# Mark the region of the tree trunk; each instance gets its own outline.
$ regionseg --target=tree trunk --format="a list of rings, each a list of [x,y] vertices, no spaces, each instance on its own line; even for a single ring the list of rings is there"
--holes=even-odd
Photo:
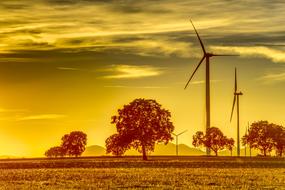
[[[215,156],[219,156],[218,155],[217,151],[213,151],[215,152]]]
[[[145,147],[143,144],[142,147],[143,160],[147,160],[147,157]]]
[[[265,157],[266,155],[266,149],[263,149],[263,153]]]
[[[251,152],[252,148],[250,146],[250,158],[252,156]]]
[[[232,149],[231,151],[231,157],[232,155]]]

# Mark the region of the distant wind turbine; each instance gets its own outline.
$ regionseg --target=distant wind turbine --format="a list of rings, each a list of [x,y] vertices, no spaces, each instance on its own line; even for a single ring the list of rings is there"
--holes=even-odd
[[[196,34],[199,41],[204,54],[202,58],[195,69],[185,86],[184,88],[185,90],[192,79],[198,69],[204,60],[205,58],[206,60],[206,131],[209,127],[210,129],[210,58],[216,56],[238,56],[236,55],[217,54],[209,53],[207,52],[201,39],[191,19],[190,20],[190,21],[194,29]],[[207,155],[210,155],[210,150],[208,147],[206,150]]]
[[[186,130],[178,134],[172,133],[175,137],[176,139],[176,156],[178,156],[178,137],[188,131]]]
[[[244,94],[240,91],[239,93],[237,90],[237,71],[235,67],[235,76],[234,93],[234,97],[232,109],[231,114],[230,121],[232,121],[233,112],[235,107],[235,103],[237,105],[237,109],[236,107],[237,113],[237,156],[240,156],[240,145],[239,128],[239,96]]]
[[[248,129],[249,125],[249,121],[248,123],[248,126],[246,127],[245,136],[248,134],[248,130],[250,129]],[[246,156],[246,152],[247,154],[246,149],[247,149],[246,146],[248,144],[245,144],[245,158]]]

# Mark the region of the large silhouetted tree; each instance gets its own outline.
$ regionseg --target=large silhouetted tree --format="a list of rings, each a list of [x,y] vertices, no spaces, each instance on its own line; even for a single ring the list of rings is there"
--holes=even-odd
[[[109,137],[106,141],[107,153],[112,153],[115,155],[122,155],[127,149],[132,148],[136,149],[143,155],[143,159],[147,161],[147,153],[154,150],[155,143],[159,142],[163,142],[166,144],[172,139],[171,134],[174,130],[174,126],[170,120],[171,115],[169,111],[161,107],[155,100],[149,99],[136,99],[130,103],[122,108],[118,110],[118,115],[112,116],[112,120],[111,123],[116,125],[117,133]]]
[[[196,133],[193,137],[193,143],[192,141],[193,146],[197,147],[202,146],[206,147],[214,151],[214,152],[217,157],[219,149],[220,150],[223,150],[227,145],[227,147],[231,146],[232,143],[234,143],[233,139],[228,139],[222,132],[219,128],[215,127],[211,127],[206,130],[206,134],[205,134],[201,131],[196,132]]]
[[[284,127],[271,123],[267,121],[259,121],[251,124],[251,126],[247,134],[242,138],[243,144],[247,144],[251,147],[260,150],[263,155],[266,156],[268,152],[269,153],[274,149],[275,149],[277,154],[281,157],[285,148],[285,132]]]
[[[71,156],[75,156],[77,157],[81,155],[85,150],[85,147],[87,143],[87,135],[81,131],[74,131],[69,134],[64,135],[62,138],[62,142],[61,146],[67,155]]]

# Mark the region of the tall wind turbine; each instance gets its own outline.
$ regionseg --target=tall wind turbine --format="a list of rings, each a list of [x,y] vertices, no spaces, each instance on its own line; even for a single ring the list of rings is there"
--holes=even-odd
[[[172,133],[175,137],[176,139],[176,156],[178,156],[178,137],[184,133],[188,131],[186,130],[178,134]]]
[[[237,113],[237,156],[240,156],[240,145],[239,128],[239,96],[244,94],[240,91],[239,93],[237,90],[237,71],[235,67],[235,78],[234,91],[234,95],[233,104],[232,108],[230,121],[232,121],[233,112],[236,104],[237,105],[237,109],[236,107]]]
[[[192,79],[198,69],[204,60],[205,58],[206,60],[206,131],[209,127],[210,129],[210,58],[216,56],[237,56],[235,55],[216,54],[215,54],[207,52],[201,39],[191,19],[190,21],[194,29],[203,51],[203,56],[186,84],[184,89],[186,89],[188,85]],[[210,155],[210,150],[208,147],[206,150],[207,155]]]

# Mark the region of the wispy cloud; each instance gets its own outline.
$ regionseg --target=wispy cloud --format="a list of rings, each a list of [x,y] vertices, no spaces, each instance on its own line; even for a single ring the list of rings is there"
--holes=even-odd
[[[200,81],[195,81],[189,83],[191,84],[205,84],[205,81],[203,80],[198,80]],[[221,82],[221,80],[210,80],[210,83],[214,83]]]
[[[196,85],[205,84],[205,80],[198,80],[196,81],[192,81],[188,84],[192,85]],[[210,80],[210,83],[217,83],[223,81],[221,80]],[[175,84],[183,85],[184,84],[185,86],[186,82],[178,82]]]
[[[199,49],[197,50],[192,47],[192,42],[186,41],[180,41],[176,39],[172,39],[166,34],[159,34],[154,36],[151,34],[146,35],[138,34],[136,35],[125,35],[102,37],[82,37],[66,38],[57,40],[53,47],[58,48],[67,48],[71,50],[77,48],[78,50],[83,49],[91,51],[123,51],[129,54],[135,54],[145,56],[150,56],[163,57],[167,56],[188,57],[194,57],[200,53]]]
[[[38,115],[33,115],[21,117],[16,120],[20,121],[35,120],[47,120],[60,119],[66,117],[66,115],[56,114],[40,114]]]
[[[237,47],[231,46],[211,46],[211,50],[212,49],[215,51],[225,53],[237,53],[241,55],[241,56],[254,57],[263,57],[271,60],[274,62],[285,62],[285,53],[284,51],[266,47],[259,46],[249,47],[245,47],[239,46],[241,47],[235,46]]]
[[[66,67],[57,67],[58,70],[62,70],[71,71],[79,71],[82,70],[78,68]]]
[[[162,86],[132,86],[118,85],[110,85],[108,86],[103,86],[106,88],[136,88],[141,89],[139,88],[146,89],[163,89],[168,88],[170,87]]]
[[[139,78],[156,76],[161,75],[163,72],[161,68],[159,68],[147,65],[138,66],[130,65],[112,65],[111,67],[105,70],[106,71],[111,73],[104,76],[103,78],[110,79],[115,79],[134,78]]]
[[[49,50],[69,48],[75,50],[82,48],[88,48],[88,50],[104,51],[109,48],[114,48],[144,55],[172,55],[185,57],[193,54],[188,45],[192,40],[194,35],[192,27],[188,20],[189,12],[203,38],[207,43],[207,39],[221,43],[226,40],[226,36],[230,36],[230,42],[234,41],[238,43],[244,33],[249,34],[249,39],[255,38],[256,34],[261,34],[261,39],[257,39],[256,43],[261,43],[266,38],[266,34],[276,37],[278,32],[280,38],[284,40],[283,32],[284,28],[282,24],[284,19],[281,14],[277,14],[268,16],[269,10],[275,12],[284,12],[284,5],[276,1],[269,2],[256,0],[244,2],[238,2],[234,3],[224,0],[209,0],[204,3],[202,10],[200,1],[188,1],[184,0],[170,1],[168,0],[151,2],[146,0],[138,1],[120,1],[116,2],[110,1],[76,0],[43,0],[32,3],[30,0],[1,0],[0,5],[1,14],[0,27],[1,39],[0,52],[12,52],[16,50]],[[125,38],[127,41],[114,42],[117,38]],[[131,37],[145,37],[150,36],[152,38],[136,39]],[[176,38],[179,36],[185,37],[183,41]],[[213,34],[221,36],[213,40]],[[19,9],[22,11],[11,11],[11,9]],[[213,12],[206,11],[209,9],[214,10]],[[32,11],[34,16],[29,16]],[[164,38],[158,37],[164,34]]]
[[[130,42],[129,43],[122,46],[124,48],[130,48],[127,50],[141,55],[152,56],[170,56],[174,55],[180,57],[194,57],[200,55],[195,51],[193,51],[194,49],[191,42],[182,42],[174,40],[165,39],[165,37],[161,37],[157,36],[156,38],[148,39],[143,39]]]
[[[25,112],[28,110],[22,109],[12,109],[0,108],[0,113],[12,113],[19,112],[17,113],[21,112]]]
[[[267,74],[257,79],[263,81],[264,84],[270,84],[274,83],[283,82],[285,81],[285,72],[281,72],[283,73],[275,73]]]

